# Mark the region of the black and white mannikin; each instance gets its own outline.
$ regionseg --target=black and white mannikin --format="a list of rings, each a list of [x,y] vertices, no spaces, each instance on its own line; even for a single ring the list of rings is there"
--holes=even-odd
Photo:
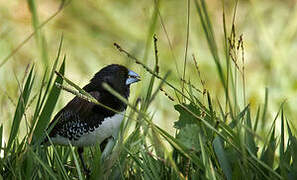
[[[121,95],[127,99],[128,99],[130,92],[130,85],[139,81],[139,75],[123,66],[121,65],[113,64],[105,67],[99,71],[83,89],[95,98],[101,103],[120,113],[116,113],[115,111],[109,110],[101,106],[85,100],[75,96],[62,110],[58,112],[48,127],[53,129],[50,131],[49,136],[54,144],[65,145],[71,144],[78,147],[78,151],[84,170],[87,170],[82,157],[83,147],[90,146],[97,144],[107,140],[107,143],[102,154],[102,159],[105,159],[112,149],[116,141],[121,123],[122,122],[127,105],[121,101],[102,87],[102,83],[105,82]]]

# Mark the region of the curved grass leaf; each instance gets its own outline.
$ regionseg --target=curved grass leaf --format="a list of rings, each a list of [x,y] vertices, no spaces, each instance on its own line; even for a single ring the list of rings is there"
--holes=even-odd
[[[213,142],[214,151],[215,151],[217,157],[221,167],[227,180],[231,180],[232,178],[232,170],[230,164],[230,163],[227,157],[223,146],[222,139],[220,137],[216,137]]]
[[[19,128],[21,121],[22,118],[25,112],[26,107],[31,91],[34,82],[35,76],[33,73],[34,65],[31,69],[26,81],[25,85],[23,90],[21,90],[21,94],[18,101],[15,113],[14,112],[14,117],[9,138],[7,145],[7,149],[9,150],[14,140],[16,139]]]
[[[50,121],[50,119],[56,104],[60,93],[61,89],[55,86],[52,86],[51,90],[48,95],[47,100],[40,115],[40,117],[36,125],[36,127],[34,131],[33,142],[34,144],[34,140],[38,142],[38,145],[43,140],[45,136],[44,131]],[[65,56],[59,71],[62,74],[64,74],[65,70]],[[57,76],[54,82],[56,83],[60,83],[60,85],[63,81],[62,77]]]

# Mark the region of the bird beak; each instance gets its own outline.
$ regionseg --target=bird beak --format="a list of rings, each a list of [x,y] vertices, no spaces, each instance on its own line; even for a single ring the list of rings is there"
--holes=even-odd
[[[129,85],[136,82],[140,81],[140,76],[138,74],[131,70],[129,70],[128,75],[128,77],[126,81],[126,85]]]

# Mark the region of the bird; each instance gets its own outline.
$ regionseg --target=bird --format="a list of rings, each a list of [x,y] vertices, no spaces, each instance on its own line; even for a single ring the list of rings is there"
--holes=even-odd
[[[93,146],[97,144],[106,144],[101,156],[101,160],[106,158],[111,151],[116,141],[122,120],[123,120],[127,105],[112,94],[103,87],[103,84],[106,83],[124,98],[128,99],[130,92],[130,85],[141,80],[138,74],[122,65],[116,64],[112,64],[103,68],[93,76],[89,83],[82,88],[85,91],[95,98],[98,102],[110,108],[106,108],[99,105],[76,96],[63,108],[56,114],[48,126],[50,139],[53,144],[64,145],[69,145],[76,146],[84,171],[89,172],[83,160],[83,156],[82,155],[84,147]],[[49,144],[48,138],[47,140],[46,138],[43,144]]]

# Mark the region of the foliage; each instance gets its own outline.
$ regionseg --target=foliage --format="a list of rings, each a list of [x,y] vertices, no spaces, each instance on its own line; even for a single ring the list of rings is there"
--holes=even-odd
[[[104,87],[128,105],[130,110],[126,115],[126,121],[122,124],[119,140],[108,160],[100,164],[100,157],[101,151],[99,145],[88,148],[84,155],[91,170],[91,179],[155,179],[297,179],[297,140],[293,125],[284,112],[285,107],[282,103],[273,120],[267,115],[268,103],[268,90],[266,90],[265,104],[255,110],[246,101],[246,86],[244,66],[244,52],[242,35],[236,40],[234,21],[231,25],[231,32],[227,32],[225,17],[223,15],[224,35],[224,44],[225,59],[219,56],[219,47],[215,40],[213,26],[206,4],[204,0],[195,0],[194,5],[199,19],[212,57],[215,63],[220,84],[225,92],[222,100],[207,90],[206,85],[200,75],[200,70],[194,56],[194,63],[200,79],[201,85],[196,85],[185,79],[186,63],[184,65],[184,74],[178,85],[173,84],[169,79],[170,72],[159,71],[158,36],[152,36],[156,25],[159,1],[155,6],[146,45],[144,61],[140,60],[116,43],[115,45],[118,50],[139,65],[149,74],[148,85],[143,95],[134,102],[128,102],[107,85]],[[101,104],[95,101],[75,83],[65,77],[66,57],[61,58],[61,53],[63,38],[61,38],[56,59],[50,71],[45,70],[40,85],[36,80],[37,74],[34,64],[25,75],[24,82],[20,82],[20,92],[13,119],[7,144],[0,143],[1,151],[4,155],[0,157],[0,179],[86,179],[76,153],[71,145],[66,147],[56,146],[44,147],[39,144],[47,134],[45,130],[53,115],[54,109],[58,101],[61,90],[66,90],[82,98],[86,98],[95,103]],[[172,135],[168,132],[153,122],[154,116],[151,112],[150,106],[160,92],[168,97],[170,105],[174,107],[179,116],[174,125],[177,134]],[[27,1],[34,16],[33,24],[42,57],[42,62],[46,64],[48,60],[43,38],[39,31],[38,21],[34,1]],[[150,48],[148,44],[152,38],[154,42],[154,65],[152,69],[146,64]],[[20,136],[19,130],[21,121],[26,121],[27,129],[25,136]],[[268,132],[258,127],[269,126],[267,122],[272,122]],[[0,125],[0,139],[4,138],[3,125]],[[173,98],[165,88],[175,93]],[[33,116],[27,115],[28,111],[33,112]],[[276,133],[280,125],[280,136]],[[70,87],[63,85],[64,80]],[[33,101],[36,106],[30,106]]]

